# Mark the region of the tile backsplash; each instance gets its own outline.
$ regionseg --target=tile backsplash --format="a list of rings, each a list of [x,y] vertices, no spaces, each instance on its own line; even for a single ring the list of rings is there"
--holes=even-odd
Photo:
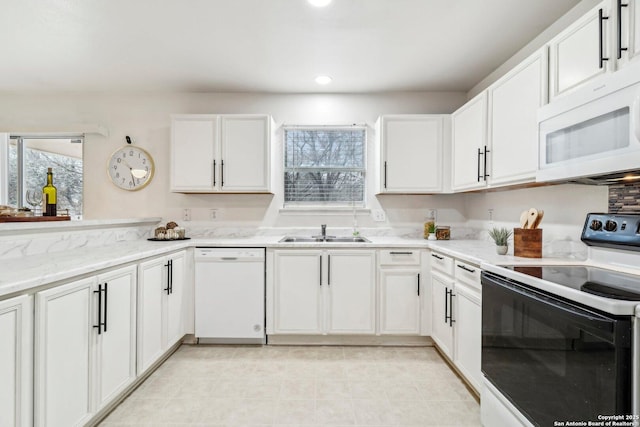
[[[608,203],[609,209],[609,213],[640,213],[640,183],[630,183],[628,184],[618,184],[609,186],[609,199]]]

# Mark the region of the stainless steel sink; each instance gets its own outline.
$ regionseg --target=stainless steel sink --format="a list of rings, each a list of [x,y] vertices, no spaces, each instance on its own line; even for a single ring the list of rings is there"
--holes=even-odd
[[[285,243],[371,243],[368,239],[359,236],[357,237],[339,237],[327,236],[326,238],[318,237],[306,237],[290,236],[286,236],[278,242]]]
[[[319,242],[324,242],[323,238],[304,237],[286,236],[279,241],[280,242],[288,243],[292,243],[296,242],[298,243]]]
[[[365,243],[369,243],[371,242],[367,239],[363,237],[327,237],[325,241],[328,242],[346,242]]]

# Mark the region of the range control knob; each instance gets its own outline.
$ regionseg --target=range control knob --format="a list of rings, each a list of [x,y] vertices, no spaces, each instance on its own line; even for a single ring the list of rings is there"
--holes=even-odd
[[[612,232],[616,231],[617,227],[617,223],[615,221],[611,220],[607,220],[604,226],[604,229],[607,231]]]
[[[590,229],[596,231],[600,230],[602,227],[602,222],[599,220],[592,220],[590,225]]]

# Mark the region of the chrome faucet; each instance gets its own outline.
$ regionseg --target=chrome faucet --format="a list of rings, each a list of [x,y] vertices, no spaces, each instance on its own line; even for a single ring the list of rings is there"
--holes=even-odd
[[[323,240],[326,240],[326,224],[322,224],[321,227],[321,236]]]

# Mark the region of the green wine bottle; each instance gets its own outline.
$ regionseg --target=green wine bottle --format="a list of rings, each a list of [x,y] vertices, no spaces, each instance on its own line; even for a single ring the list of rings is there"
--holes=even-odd
[[[53,183],[53,177],[52,168],[48,168],[47,177],[47,184],[43,188],[43,216],[57,216],[57,190]]]

